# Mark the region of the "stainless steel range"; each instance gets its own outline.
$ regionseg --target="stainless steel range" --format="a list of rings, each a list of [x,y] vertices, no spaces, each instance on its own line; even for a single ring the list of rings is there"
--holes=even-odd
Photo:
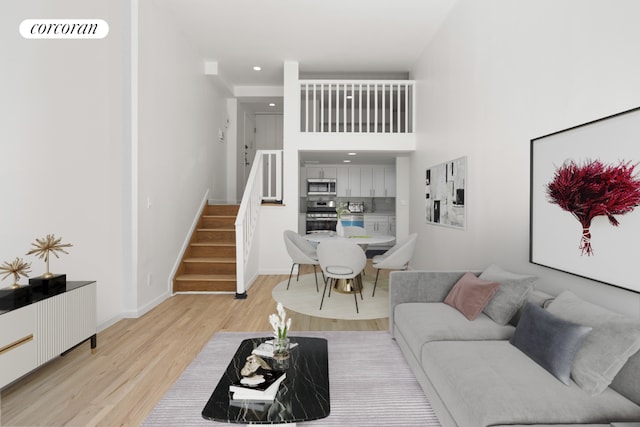
[[[335,231],[337,223],[338,217],[336,210],[336,204],[335,200],[320,200],[316,201],[307,201],[306,228],[306,233],[322,231]]]

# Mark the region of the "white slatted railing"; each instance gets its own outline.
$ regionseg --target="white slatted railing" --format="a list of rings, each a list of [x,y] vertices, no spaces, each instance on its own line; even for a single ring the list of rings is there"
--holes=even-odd
[[[254,238],[254,233],[259,217],[260,207],[263,201],[282,202],[282,150],[257,150],[247,182],[235,223],[236,239],[236,275],[237,287],[236,296],[240,298],[246,295],[247,281],[247,266],[251,264],[249,259]]]
[[[277,203],[282,201],[282,158],[283,150],[260,150],[261,156],[261,160],[263,164],[262,200]]]
[[[300,80],[301,112],[301,132],[338,133],[413,133],[415,120],[415,81],[409,80]]]

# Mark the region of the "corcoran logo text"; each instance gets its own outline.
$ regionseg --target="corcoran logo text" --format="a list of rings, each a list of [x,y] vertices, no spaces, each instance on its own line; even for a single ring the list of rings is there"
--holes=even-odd
[[[101,39],[107,36],[109,31],[109,27],[106,21],[99,19],[25,19],[20,25],[19,29],[20,33],[24,38],[33,39]]]

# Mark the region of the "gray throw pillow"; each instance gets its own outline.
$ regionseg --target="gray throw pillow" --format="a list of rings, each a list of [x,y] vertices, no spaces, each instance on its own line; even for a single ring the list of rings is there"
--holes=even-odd
[[[630,357],[640,350],[640,321],[623,316],[581,299],[569,291],[565,291],[552,301],[548,308],[549,312],[565,320],[586,325],[593,327],[593,331],[588,335],[576,356],[571,375],[574,381],[585,391],[591,395],[597,395],[604,391],[611,383]]]
[[[483,271],[479,277],[480,279],[494,282],[498,282],[500,286],[498,290],[483,310],[484,313],[497,323],[505,326],[525,303],[528,295],[533,288],[533,284],[536,279],[535,276],[514,273],[507,271],[496,265],[491,265]]]
[[[510,343],[519,349],[537,363],[565,384],[569,385],[572,365],[576,354],[583,342],[586,336],[592,329],[591,327],[583,326],[560,319],[542,308],[528,302],[525,307]]]

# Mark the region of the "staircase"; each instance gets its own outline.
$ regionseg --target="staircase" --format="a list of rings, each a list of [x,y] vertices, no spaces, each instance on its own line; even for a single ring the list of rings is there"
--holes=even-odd
[[[173,281],[173,292],[187,292],[191,291],[204,292],[236,292],[236,262],[235,223],[239,205],[206,205],[194,233],[191,237],[190,244],[184,255]]]

